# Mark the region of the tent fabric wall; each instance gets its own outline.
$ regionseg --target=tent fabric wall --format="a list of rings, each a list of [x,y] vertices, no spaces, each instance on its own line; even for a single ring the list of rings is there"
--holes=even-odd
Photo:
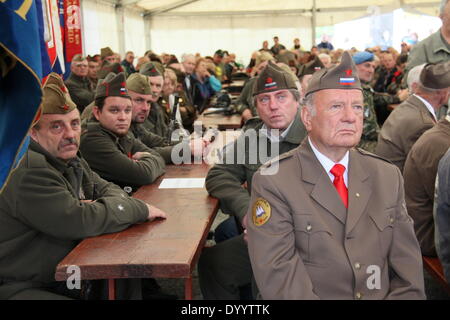
[[[125,46],[124,51],[122,55],[127,51],[133,51],[137,56],[141,56],[148,50],[145,46],[145,24],[141,12],[134,10],[128,10],[126,9],[124,13],[124,19],[125,41]]]
[[[203,56],[213,55],[215,50],[220,49],[229,50],[236,54],[241,63],[247,64],[250,59],[252,52],[262,47],[262,42],[267,39],[271,46],[273,36],[278,34],[281,43],[289,49],[293,46],[293,38],[298,37],[305,40],[302,44],[309,48],[311,44],[310,37],[311,19],[300,16],[236,16],[216,16],[205,17],[154,17],[151,21],[151,28],[152,50],[159,52],[175,53],[179,58],[184,53],[199,53]]]
[[[88,1],[84,0],[82,3],[84,51],[85,55],[91,55],[99,53],[101,48],[108,46],[116,53],[119,49],[119,44],[116,19],[116,15],[114,6],[104,1],[98,1],[92,0]]]

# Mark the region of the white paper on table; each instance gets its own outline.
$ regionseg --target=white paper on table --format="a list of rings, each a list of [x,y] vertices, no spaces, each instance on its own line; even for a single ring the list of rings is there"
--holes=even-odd
[[[159,187],[159,189],[169,189],[188,188],[203,188],[205,183],[205,178],[166,178],[164,179],[163,179]]]

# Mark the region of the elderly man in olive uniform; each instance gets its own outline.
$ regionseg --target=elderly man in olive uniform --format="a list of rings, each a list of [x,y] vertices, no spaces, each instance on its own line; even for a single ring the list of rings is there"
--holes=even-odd
[[[111,73],[98,83],[93,111],[94,118],[88,121],[86,131],[82,132],[80,151],[93,170],[106,180],[114,182],[122,187],[136,188],[151,183],[164,173],[165,164],[163,158],[155,151],[150,149],[132,135],[129,131],[132,112],[132,103],[126,85],[124,73],[115,74]]]
[[[71,65],[71,72],[68,78],[65,82],[70,94],[71,98],[75,103],[81,113],[85,108],[89,104],[94,100],[94,91],[91,86],[88,76],[89,67],[88,62],[86,58],[80,55],[76,55],[73,59]]]
[[[363,125],[363,95],[354,64],[349,53],[344,52],[340,65],[317,72],[311,80],[300,116],[308,132],[308,136],[299,147],[262,166],[254,176],[250,206],[247,216],[248,248],[255,279],[262,299],[425,299],[421,256],[417,240],[414,234],[412,219],[408,216],[405,206],[402,175],[399,170],[389,162],[355,147],[359,142]],[[275,165],[278,169],[276,176],[264,173]]]
[[[220,200],[221,209],[226,213],[235,216],[227,220],[228,229],[233,222],[236,230],[235,218],[241,225],[249,204],[253,175],[262,163],[282,153],[290,150],[298,146],[306,135],[306,131],[300,120],[299,102],[300,96],[296,84],[291,75],[270,61],[269,64],[256,80],[253,95],[260,118],[254,118],[247,122],[245,131],[234,144],[228,146],[225,150],[225,156],[222,164],[216,164],[209,172],[206,179],[206,187],[209,193]],[[207,299],[239,299],[238,287],[251,283],[251,271],[246,244],[241,236],[222,242],[211,249],[204,250],[199,262],[199,273],[200,283],[203,295]],[[261,158],[263,150],[255,146],[267,145],[267,150],[273,150],[277,152],[268,154],[266,159]],[[247,189],[241,185],[247,182]]]
[[[183,157],[184,150],[195,157],[201,157],[203,154],[203,150],[207,147],[208,143],[207,141],[201,138],[178,142],[188,144],[185,146],[180,146],[175,150],[173,145],[168,144],[166,139],[153,133],[145,128],[143,124],[147,118],[150,112],[152,99],[152,91],[147,76],[138,73],[134,73],[128,77],[126,84],[132,103],[132,120],[130,130],[134,135],[137,138],[148,147],[153,149],[163,157],[166,163],[171,163],[178,159],[173,159],[172,155],[172,151],[180,151],[178,154],[174,154],[174,157],[184,158]]]
[[[450,85],[450,61],[445,63],[433,64],[429,64],[424,67],[420,75],[420,84],[416,87],[416,92],[400,105],[389,115],[380,132],[378,142],[375,153],[391,161],[403,172],[403,168],[408,154],[412,146],[423,133],[434,126],[437,121],[437,113],[440,107],[448,100]]]
[[[81,129],[79,112],[70,98],[62,81],[57,74],[51,74],[44,87],[42,115],[30,132],[32,139],[28,150],[0,196],[0,245],[1,249],[0,270],[0,299],[48,299],[87,298],[80,296],[80,290],[69,290],[64,282],[54,282],[54,273],[57,265],[83,238],[120,231],[135,223],[158,217],[165,218],[164,212],[139,200],[128,197],[126,193],[118,187],[102,179],[90,169],[87,163],[77,155]],[[126,283],[137,283],[134,289],[121,297],[125,298],[141,298],[139,280],[120,280],[118,284],[121,288]]]

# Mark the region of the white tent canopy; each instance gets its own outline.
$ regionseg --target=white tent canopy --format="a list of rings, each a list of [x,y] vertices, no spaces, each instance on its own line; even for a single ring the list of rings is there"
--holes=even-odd
[[[316,38],[315,33],[316,27],[329,26],[345,21],[386,13],[402,7],[405,12],[438,16],[440,1],[420,0],[369,0],[347,1],[325,0],[285,0],[281,2],[270,0],[157,0],[82,0],[84,27],[84,38],[85,52],[90,54],[99,52],[101,47],[108,46],[123,55],[127,50],[133,50],[139,56],[149,49],[159,53],[166,52],[180,55],[187,52],[211,55],[218,48],[234,51],[238,56],[247,60],[253,50],[260,48],[262,41],[271,40],[274,35],[280,36],[280,42],[290,48],[293,38],[298,37],[304,47],[310,48]]]

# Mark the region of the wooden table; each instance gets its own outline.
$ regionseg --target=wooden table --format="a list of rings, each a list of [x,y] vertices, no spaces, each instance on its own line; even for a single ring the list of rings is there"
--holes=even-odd
[[[114,300],[115,294],[114,279],[127,278],[185,278],[185,299],[192,300],[192,273],[206,240],[207,235],[218,210],[218,200],[209,196],[205,188],[191,189],[158,189],[163,178],[205,178],[209,169],[209,165],[205,164],[192,165],[168,166],[164,175],[151,185],[141,187],[134,196],[158,207],[166,212],[169,217],[165,220],[161,220],[135,225],[119,233],[103,235],[83,240],[63,261],[58,264],[55,277],[59,282],[68,279],[67,268],[72,265],[79,266],[81,271],[81,280],[104,279],[109,279],[109,298]]]
[[[226,116],[220,113],[217,114],[205,115],[205,113],[209,112],[207,108],[197,119],[195,122],[200,122],[207,128],[216,128],[219,130],[236,129],[241,128],[242,118],[240,114],[235,114],[230,116]]]

